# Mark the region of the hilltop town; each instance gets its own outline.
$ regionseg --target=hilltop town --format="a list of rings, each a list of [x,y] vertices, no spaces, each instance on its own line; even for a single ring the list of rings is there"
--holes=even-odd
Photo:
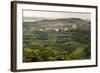
[[[68,24],[70,25],[67,24],[66,26],[58,27],[52,27],[54,28],[46,27],[42,27],[37,30],[42,31],[57,31],[55,32],[64,31],[77,30],[79,28],[79,24],[74,24],[72,25]]]
[[[90,30],[90,21],[77,18],[70,18],[68,19],[62,19],[48,20],[43,20],[32,22],[24,22],[23,25],[24,29],[23,27],[23,32],[27,32],[26,31],[28,32],[29,31],[53,31],[57,32],[62,31],[78,30]]]

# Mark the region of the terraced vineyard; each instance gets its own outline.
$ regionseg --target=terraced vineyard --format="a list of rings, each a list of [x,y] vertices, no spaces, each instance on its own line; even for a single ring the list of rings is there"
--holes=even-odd
[[[49,61],[64,60],[74,60],[89,59],[90,57],[90,31],[84,30],[75,30],[77,31],[73,30],[75,31],[60,32],[48,31],[49,32],[36,31],[32,33],[28,34],[22,34],[24,35],[23,40],[24,40],[23,43],[24,53],[23,57],[24,57],[23,61],[26,62],[32,62],[45,61]]]

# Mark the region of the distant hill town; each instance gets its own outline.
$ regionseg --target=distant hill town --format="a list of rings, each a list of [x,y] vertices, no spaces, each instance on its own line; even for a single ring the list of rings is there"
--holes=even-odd
[[[62,31],[66,31],[73,30],[77,30],[79,28],[79,24],[75,24],[71,25],[69,23],[69,25],[61,27],[53,27],[55,28],[46,27],[48,28],[44,27],[39,28],[39,31],[57,31],[55,32]]]
[[[23,31],[27,32],[26,31],[32,30],[35,31],[33,30],[42,31],[57,31],[55,32],[62,31],[76,30],[90,30],[90,21],[89,20],[85,20],[78,18],[68,18],[64,19],[58,19],[48,20],[46,19],[38,21],[32,22],[33,21],[29,22],[24,22],[23,26],[23,28],[24,26]]]

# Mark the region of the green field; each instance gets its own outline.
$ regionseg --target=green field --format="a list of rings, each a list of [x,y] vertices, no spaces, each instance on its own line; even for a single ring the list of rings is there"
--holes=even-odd
[[[71,60],[77,60],[90,59],[91,57],[91,51],[90,36],[91,38],[90,31],[88,30],[78,30],[62,31],[57,32],[53,31],[38,31],[31,27],[34,30],[30,30],[30,32],[23,32],[23,62],[34,62],[49,61],[56,61]]]

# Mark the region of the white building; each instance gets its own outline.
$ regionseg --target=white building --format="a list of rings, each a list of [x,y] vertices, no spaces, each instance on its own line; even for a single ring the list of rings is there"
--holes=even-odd
[[[67,27],[63,29],[65,30],[63,31],[68,31],[68,27]]]
[[[39,30],[40,31],[44,31],[41,27]]]
[[[59,31],[59,28],[54,28],[53,30],[57,32]]]

